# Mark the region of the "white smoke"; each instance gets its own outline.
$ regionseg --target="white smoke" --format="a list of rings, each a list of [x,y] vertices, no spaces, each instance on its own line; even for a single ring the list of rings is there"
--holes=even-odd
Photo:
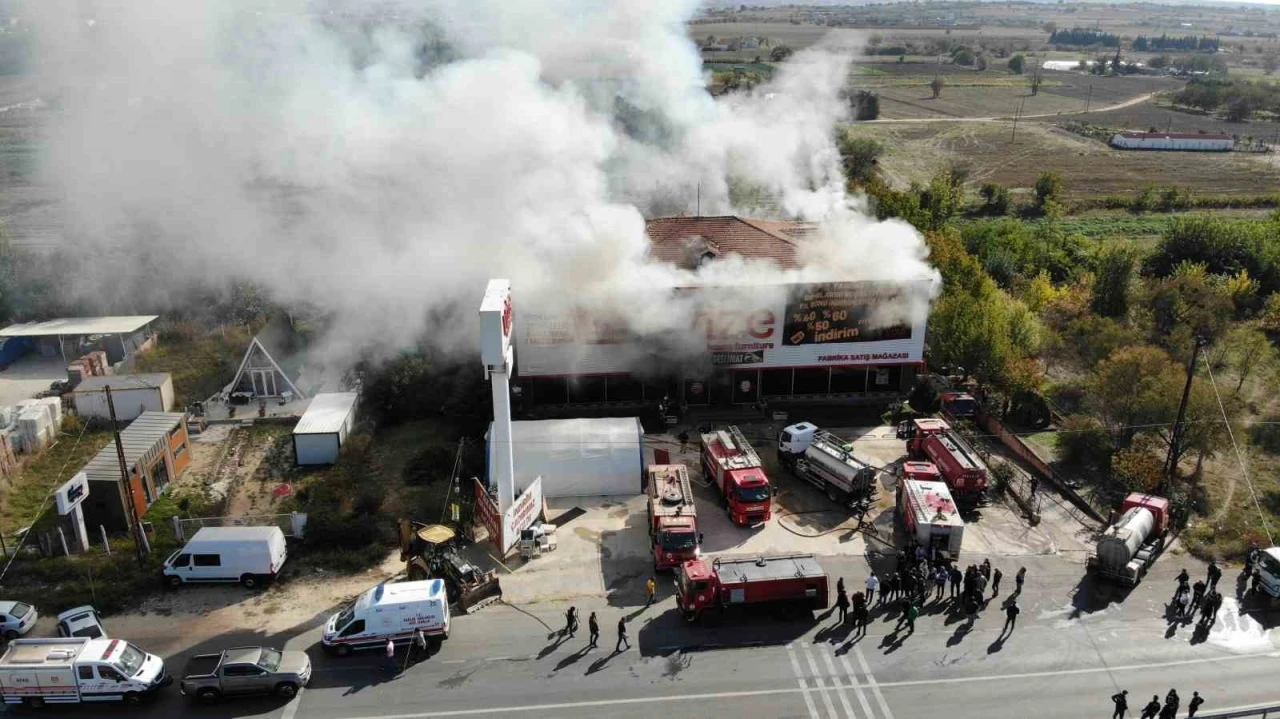
[[[264,285],[279,301],[316,305],[334,318],[333,347],[345,352],[406,346],[424,333],[440,348],[474,352],[475,310],[488,277],[511,277],[521,306],[594,305],[626,316],[640,332],[662,331],[686,323],[665,288],[687,284],[934,278],[921,237],[906,224],[869,220],[846,190],[832,131],[849,111],[841,93],[850,69],[847,57],[818,49],[798,53],[769,85],[718,101],[707,95],[699,52],[684,32],[696,2],[448,0],[396,2],[272,0],[38,0],[25,7],[40,32],[40,71],[62,103],[49,128],[43,168],[63,196],[69,234],[86,252],[113,251],[75,286],[102,297],[196,281],[247,280]],[[730,260],[691,275],[648,260],[642,208],[675,197],[691,212],[699,195],[702,214],[749,213],[759,208],[734,206],[734,185],[759,188],[779,215],[821,222],[801,271],[784,272],[764,263]]]

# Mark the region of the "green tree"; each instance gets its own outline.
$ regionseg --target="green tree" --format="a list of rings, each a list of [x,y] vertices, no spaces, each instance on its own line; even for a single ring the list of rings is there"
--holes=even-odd
[[[773,63],[782,62],[790,58],[795,52],[789,47],[785,45],[780,45],[773,48],[770,52],[770,58]]]
[[[867,121],[877,119],[879,114],[879,99],[878,94],[865,90],[860,90],[854,95],[853,102],[854,116],[857,121]]]
[[[1062,192],[1063,184],[1061,175],[1052,171],[1041,171],[1037,177],[1034,187],[1036,208],[1042,211],[1053,203],[1058,202]]]
[[[989,182],[983,184],[980,190],[980,194],[983,199],[983,211],[988,214],[997,215],[1006,215],[1010,207],[1010,194],[1008,188],[996,183]]]
[[[1094,312],[1104,317],[1123,318],[1128,315],[1130,291],[1138,259],[1136,253],[1127,247],[1119,246],[1106,252],[1099,260],[1093,288],[1091,305]]]
[[[977,55],[975,63],[975,69],[978,71],[985,71],[988,69],[989,63],[985,55]]]
[[[945,86],[945,82],[942,77],[939,75],[933,78],[929,85],[932,92],[932,96],[935,100],[940,97],[942,91]]]
[[[955,64],[967,67],[975,65],[976,57],[971,49],[964,47],[959,47],[952,55],[952,59]]]
[[[1112,438],[1106,428],[1097,418],[1082,414],[1068,415],[1064,420],[1057,437],[1061,459],[1067,465],[1104,472],[1109,471],[1112,454],[1114,448]]]
[[[1224,335],[1211,358],[1235,371],[1239,377],[1234,394],[1238,396],[1249,376],[1255,372],[1265,374],[1277,363],[1277,350],[1263,332],[1248,326],[1241,325],[1233,328]]]
[[[858,136],[852,128],[845,128],[840,140],[839,149],[846,176],[849,181],[860,184],[868,183],[877,176],[879,159],[884,153],[886,148],[883,144],[869,137]]]
[[[1114,444],[1118,449],[1128,448],[1140,428],[1168,421],[1176,412],[1181,392],[1180,377],[1183,373],[1163,349],[1149,345],[1120,348],[1095,368],[1088,383],[1090,403],[1112,436]]]
[[[1145,307],[1149,311],[1156,337],[1168,346],[1179,349],[1178,344],[1198,335],[1211,342],[1220,336],[1234,314],[1234,309],[1229,298],[1211,281],[1203,265],[1184,261],[1172,276],[1147,282]]]

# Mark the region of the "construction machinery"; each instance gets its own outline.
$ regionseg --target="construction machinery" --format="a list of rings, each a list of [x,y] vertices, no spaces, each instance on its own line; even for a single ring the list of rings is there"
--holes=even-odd
[[[716,486],[724,498],[727,514],[732,522],[739,525],[763,525],[771,516],[771,487],[759,457],[750,443],[735,425],[722,430],[702,433],[701,462],[705,478]]]
[[[501,599],[502,591],[496,571],[485,571],[466,560],[458,551],[455,530],[441,524],[429,525],[402,518],[398,525],[402,561],[406,562],[408,580],[440,579],[444,581],[448,598],[460,614],[470,613]]]

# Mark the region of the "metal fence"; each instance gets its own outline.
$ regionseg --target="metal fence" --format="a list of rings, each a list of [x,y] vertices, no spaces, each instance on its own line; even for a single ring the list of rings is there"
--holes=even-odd
[[[203,518],[187,518],[173,517],[172,521],[175,537],[180,541],[185,541],[200,528],[205,527],[268,526],[279,526],[287,537],[303,538],[308,514],[295,512],[282,514],[213,517]]]
[[[1202,719],[1235,719],[1252,718],[1257,717],[1263,719],[1270,717],[1280,717],[1280,705],[1272,705],[1230,710],[1216,713],[1212,712],[1201,715]]]

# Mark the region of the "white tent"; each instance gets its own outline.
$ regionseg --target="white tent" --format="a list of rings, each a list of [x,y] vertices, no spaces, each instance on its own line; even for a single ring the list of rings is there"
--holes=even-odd
[[[513,449],[515,469],[515,485],[517,494],[541,475],[544,497],[634,495],[643,492],[644,461],[642,427],[638,417],[622,418],[587,418],[512,422]],[[490,462],[489,470],[492,485],[492,466]]]

